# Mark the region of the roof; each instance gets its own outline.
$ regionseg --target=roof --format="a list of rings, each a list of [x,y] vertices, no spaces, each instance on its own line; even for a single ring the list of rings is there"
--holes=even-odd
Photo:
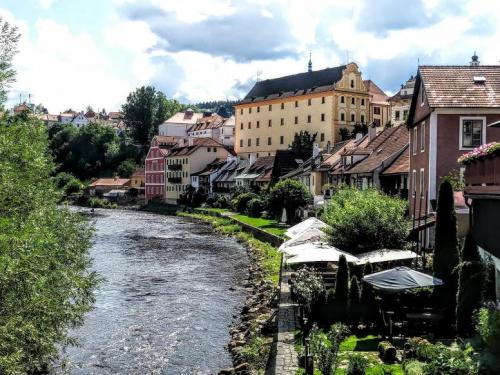
[[[341,80],[343,72],[346,68],[345,64],[340,66],[314,71],[296,74],[257,82],[250,91],[240,103],[246,103],[260,100],[269,99],[276,97],[301,95],[312,92],[318,92],[332,90],[337,82]]]
[[[192,138],[192,144],[188,144],[180,145],[173,147],[169,152],[168,157],[181,156],[185,156],[190,155],[200,148],[203,147],[224,147],[222,144],[211,138]]]
[[[409,162],[410,158],[409,147],[407,146],[405,151],[404,151],[385,169],[382,173],[382,175],[387,175],[408,174],[409,172]]]
[[[220,170],[222,170],[222,167],[227,163],[227,159],[222,159],[218,158],[216,159],[215,159],[210,163],[206,165],[203,169],[197,172],[191,174],[191,176],[208,176]]]
[[[130,181],[130,179],[120,178],[100,178],[90,184],[89,186],[93,187],[100,186],[117,187],[121,187],[128,184]]]
[[[371,96],[371,103],[374,104],[389,105],[388,100],[389,98],[382,89],[375,84],[372,80],[364,80],[363,82],[365,85],[368,91]]]
[[[389,101],[410,100],[412,99],[413,92],[415,84],[415,79],[412,74],[412,76],[406,82],[404,85],[402,84],[400,89],[396,94],[389,98]],[[404,90],[409,93],[406,94],[402,94],[403,89]]]
[[[145,169],[143,168],[137,168],[133,173],[131,176],[132,177],[144,177],[145,175]]]
[[[187,110],[183,112],[178,112],[176,113],[164,122],[164,124],[169,123],[191,124],[195,124],[197,120],[203,117],[203,113],[199,112],[194,112],[190,110]]]
[[[157,135],[153,138],[157,140],[159,145],[166,145],[177,144],[182,138],[183,137],[173,136],[163,136]]]
[[[260,182],[267,182],[271,181],[272,171],[273,171],[275,156],[264,156],[256,159],[253,164],[249,165],[243,171],[234,178],[243,179],[254,179]]]
[[[408,129],[403,125],[396,127],[386,128],[373,139],[364,149],[371,152],[369,156],[344,171],[345,174],[371,173],[376,169],[383,166],[384,162],[389,161],[391,157],[393,157],[400,152],[407,147],[409,141],[408,134]]]
[[[201,131],[209,129],[215,129],[219,128],[224,125],[227,119],[216,114],[211,115],[203,117],[197,120],[195,124],[191,126],[188,132]]]
[[[417,93],[419,88],[418,85],[419,81],[423,82],[428,103],[430,107],[464,107],[487,108],[496,108],[500,107],[500,65],[480,66],[420,66],[417,77]],[[474,83],[474,77],[485,77],[484,83]]]
[[[291,150],[277,150],[275,154],[274,164],[273,171],[273,179],[277,180],[282,176],[288,173],[297,168],[300,163],[298,163],[298,157],[295,151]]]
[[[122,113],[120,112],[109,112],[108,115],[109,119],[120,119],[124,117]]]

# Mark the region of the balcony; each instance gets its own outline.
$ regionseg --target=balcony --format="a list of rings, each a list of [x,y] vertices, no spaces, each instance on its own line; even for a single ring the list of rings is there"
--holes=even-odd
[[[488,158],[475,161],[467,165],[465,171],[465,194],[470,195],[500,195],[500,156]]]
[[[180,184],[182,182],[182,178],[180,177],[169,177],[168,180],[169,183],[174,184]]]
[[[173,171],[177,171],[182,170],[182,164],[169,164],[171,165],[167,165],[167,169]]]

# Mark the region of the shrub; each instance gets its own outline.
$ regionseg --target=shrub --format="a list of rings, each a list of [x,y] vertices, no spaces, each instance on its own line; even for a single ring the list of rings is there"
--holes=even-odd
[[[331,344],[325,334],[315,326],[311,330],[309,335],[310,343],[310,350],[316,363],[318,368],[323,375],[330,375],[332,368],[334,365],[335,359],[333,353],[331,349]]]
[[[458,334],[464,337],[473,335],[474,329],[472,318],[474,311],[480,307],[484,280],[484,265],[479,261],[464,261],[459,266],[458,288],[457,299],[456,322]]]
[[[258,197],[257,195],[253,193],[245,192],[235,197],[232,202],[233,209],[237,212],[243,214],[246,212],[247,208],[247,204],[253,199]]]
[[[258,198],[254,198],[247,202],[247,209],[246,211],[249,216],[254,217],[260,217],[261,213],[264,209],[264,203],[262,199]]]
[[[404,244],[408,234],[409,222],[405,215],[408,203],[398,198],[387,196],[375,189],[360,190],[353,188],[340,188],[328,203],[324,219],[330,227],[325,230],[329,238],[330,243],[337,247],[354,253],[358,253],[383,248],[401,248]]]
[[[306,206],[311,198],[311,196],[306,187],[301,182],[291,179],[287,179],[277,183],[270,191],[269,200],[269,209],[275,217],[275,218],[280,219],[284,207],[286,210],[288,224],[293,224],[296,219],[296,210]]]
[[[360,304],[361,294],[360,285],[357,277],[353,275],[350,282],[349,295],[349,315],[351,323],[355,325],[359,324],[360,318]]]
[[[229,198],[224,195],[218,195],[214,203],[213,202],[213,207],[225,209],[230,207],[230,203]]]
[[[61,172],[54,176],[54,181],[57,187],[61,189],[62,189],[71,181],[76,178],[71,174],[66,172]]]
[[[114,203],[112,203],[105,199],[103,199],[96,197],[91,197],[88,202],[89,206],[93,208],[115,208],[118,206]]]
[[[386,341],[383,341],[378,344],[378,350],[380,358],[385,362],[391,363],[395,362],[396,358],[397,352],[395,348],[390,342]]]
[[[74,178],[71,180],[65,185],[64,190],[66,195],[71,195],[69,194],[77,193],[81,191],[83,187],[82,183],[78,180],[78,179]]]
[[[496,359],[500,361],[500,309],[493,304],[489,304],[484,307],[480,309],[478,315],[478,319],[476,328],[478,333],[490,352],[499,358]]]
[[[349,359],[348,366],[346,372],[347,375],[364,375],[369,365],[369,362],[367,358],[361,354],[356,353],[349,355]]]
[[[473,375],[478,374],[478,363],[472,359],[471,355],[472,353],[472,348],[468,347],[464,350],[446,347],[445,345],[439,343],[433,346],[433,355],[429,361],[424,366],[424,373],[427,375]]]
[[[436,218],[435,235],[435,243],[433,261],[434,276],[443,280],[444,285],[434,288],[434,295],[440,306],[444,307],[447,320],[451,322],[455,321],[456,300],[457,290],[457,278],[454,272],[459,263],[458,250],[457,225],[452,186],[449,181],[445,179],[441,184],[439,189]]]
[[[405,372],[406,375],[425,375],[423,367],[423,365],[421,362],[414,360],[410,360],[412,361],[408,361],[403,364],[403,368]]]
[[[317,302],[324,296],[325,288],[322,276],[313,268],[311,268],[304,266],[296,272],[291,282],[291,289],[292,295],[297,302],[302,305],[308,307]]]
[[[116,172],[117,172],[118,176],[119,176],[123,178],[129,178],[134,172],[136,168],[136,164],[135,164],[134,160],[128,159],[123,161],[119,164],[119,165]]]

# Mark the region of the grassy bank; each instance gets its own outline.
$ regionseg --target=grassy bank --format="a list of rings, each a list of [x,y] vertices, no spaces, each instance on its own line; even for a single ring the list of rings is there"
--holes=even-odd
[[[275,292],[278,286],[281,263],[281,256],[277,249],[269,244],[257,239],[250,234],[243,231],[242,227],[227,218],[217,217],[199,213],[178,213],[179,216],[197,219],[209,224],[219,233],[232,236],[247,246],[250,261],[246,303],[242,310],[241,322],[231,330],[232,339],[229,345],[235,367],[246,365],[251,374],[264,374],[271,351],[273,340],[273,335],[276,328],[276,322],[273,317],[277,307],[275,300]]]

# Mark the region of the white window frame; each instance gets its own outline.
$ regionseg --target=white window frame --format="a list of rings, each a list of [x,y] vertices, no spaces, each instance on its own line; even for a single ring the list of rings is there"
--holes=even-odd
[[[418,146],[418,129],[416,125],[413,129],[413,140],[412,149],[413,155],[415,155],[417,154]]]
[[[416,179],[417,173],[415,169],[412,172],[412,182],[411,186],[412,190],[412,197],[415,197],[416,195]]]
[[[475,148],[474,146],[470,147],[464,147],[463,144],[463,122],[467,120],[481,120],[482,122],[482,129],[481,144],[485,144],[486,142],[486,117],[484,116],[460,116],[459,121],[459,150],[471,150]]]
[[[420,126],[420,152],[424,152],[425,150],[425,121],[423,121]]]
[[[419,188],[420,196],[423,196],[424,190],[424,184],[425,174],[425,170],[424,168],[420,168],[419,181]]]

